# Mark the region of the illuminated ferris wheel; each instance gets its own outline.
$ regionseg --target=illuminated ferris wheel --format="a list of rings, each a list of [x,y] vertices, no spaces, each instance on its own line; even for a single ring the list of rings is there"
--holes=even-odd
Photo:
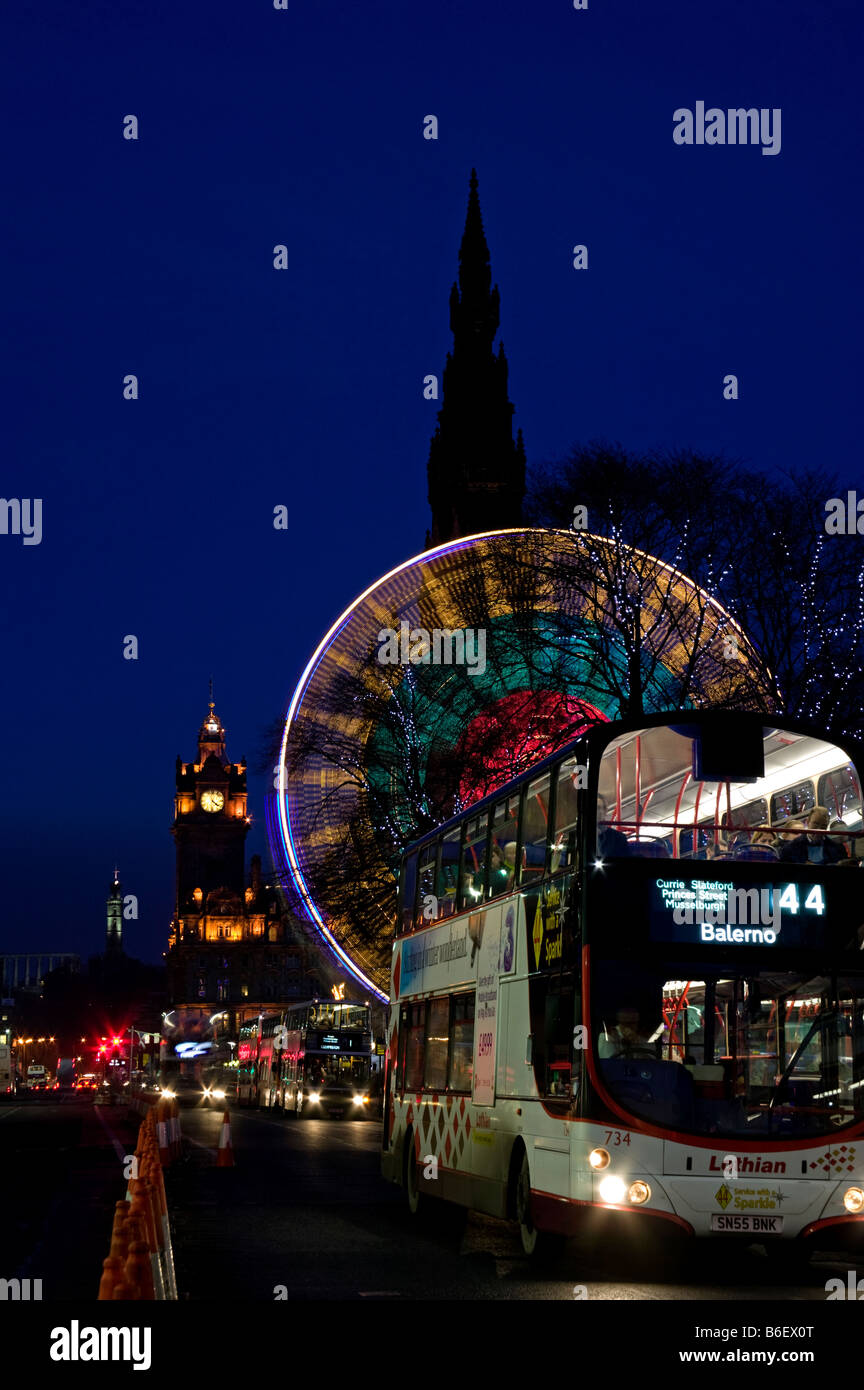
[[[408,560],[372,584],[339,617],[314,651],[294,691],[284,724],[278,790],[267,803],[268,836],[277,870],[329,952],[364,990],[386,1000],[399,847],[414,834],[489,792],[597,719],[620,717],[636,680],[644,713],[704,704],[763,704],[766,684],[757,655],[724,608],[674,567],[645,553],[601,537],[561,531],[508,530],[459,539]],[[453,794],[447,810],[437,795],[443,785]]]

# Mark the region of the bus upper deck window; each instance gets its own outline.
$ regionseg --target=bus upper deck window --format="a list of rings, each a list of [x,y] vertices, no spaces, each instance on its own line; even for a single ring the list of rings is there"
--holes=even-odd
[[[413,926],[417,879],[417,856],[415,852],[403,861],[401,888],[401,909],[400,916],[402,933],[411,931]]]
[[[415,919],[415,926],[419,928],[436,919],[435,886],[438,845],[436,841],[424,847],[420,852],[419,861],[419,877]]]
[[[485,886],[486,854],[487,843],[488,813],[484,813],[471,819],[466,825],[462,865],[462,881],[460,887],[460,903],[463,908],[470,908],[483,900]]]
[[[809,812],[815,805],[815,791],[812,781],[806,780],[772,797],[772,822],[802,815]]]
[[[568,759],[558,770],[552,860],[552,871],[572,866],[575,860],[577,827],[577,792],[579,784],[579,766],[575,759]]]
[[[854,766],[850,763],[846,766],[824,775],[820,777],[818,785],[818,804],[827,807],[832,817],[842,820],[845,825],[856,828],[862,824],[862,800],[860,783]]]
[[[445,834],[442,840],[437,882],[435,892],[438,902],[438,917],[447,917],[453,915],[456,910],[456,905],[459,882],[460,848],[461,827],[457,826]]]
[[[541,878],[545,870],[548,844],[550,834],[549,813],[550,777],[548,773],[529,784],[525,797],[522,832],[523,838],[523,857],[522,884]]]
[[[490,857],[488,897],[493,898],[512,890],[515,884],[518,834],[518,797],[511,797],[503,800],[496,805],[493,811]]]

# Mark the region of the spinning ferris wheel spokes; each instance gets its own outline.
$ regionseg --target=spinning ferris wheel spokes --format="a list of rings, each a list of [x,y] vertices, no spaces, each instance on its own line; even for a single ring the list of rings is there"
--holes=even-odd
[[[403,844],[536,762],[596,720],[617,717],[637,667],[644,710],[650,712],[698,704],[754,704],[763,698],[766,684],[759,660],[740,628],[714,599],[667,563],[611,540],[584,532],[511,530],[463,538],[406,561],[372,584],[341,614],[313,653],[295,689],[284,723],[278,788],[267,808],[268,833],[275,866],[327,950],[363,987],[385,1000],[395,917],[395,876]],[[728,658],[730,633],[735,635],[735,665]]]

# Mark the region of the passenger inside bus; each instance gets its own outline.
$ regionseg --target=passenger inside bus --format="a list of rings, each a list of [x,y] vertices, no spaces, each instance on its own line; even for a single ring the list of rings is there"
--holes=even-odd
[[[491,847],[490,858],[489,883],[489,897],[494,898],[507,891],[512,884],[513,868],[507,863],[503,849],[495,842]],[[482,891],[483,881],[481,873],[479,885],[475,878],[475,886]]]
[[[658,1050],[659,1037],[662,1031],[662,1024],[652,1032],[649,1025],[642,1023],[639,1009],[632,1007],[622,1007],[617,1010],[614,1024],[610,1026],[604,1020],[602,1030],[598,1039],[598,1053],[601,1058],[638,1054],[655,1057],[659,1055]]]
[[[597,821],[598,825],[597,844],[598,855],[602,858],[623,857],[630,854],[630,846],[624,834],[619,830],[613,828],[609,822],[607,799],[602,793],[598,793],[597,802]]]
[[[779,858],[785,862],[807,862],[819,864],[835,864],[847,858],[846,851],[838,837],[827,836],[823,833],[829,826],[829,813],[825,807],[817,806],[810,813],[808,820],[807,831],[787,840],[779,850]]]

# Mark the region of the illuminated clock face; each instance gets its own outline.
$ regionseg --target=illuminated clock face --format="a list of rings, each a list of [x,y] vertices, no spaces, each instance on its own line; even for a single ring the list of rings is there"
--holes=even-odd
[[[204,811],[213,813],[221,810],[224,805],[224,794],[218,790],[207,790],[201,793],[201,805]]]

